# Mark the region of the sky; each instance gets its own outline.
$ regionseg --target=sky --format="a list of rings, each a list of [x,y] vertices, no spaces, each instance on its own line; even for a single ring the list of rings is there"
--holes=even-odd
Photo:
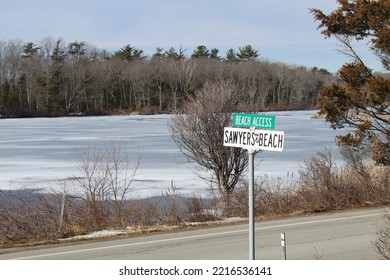
[[[180,47],[187,50],[186,55],[190,56],[197,46],[204,45],[210,49],[215,48],[219,49],[219,55],[224,57],[227,50],[231,48],[235,50],[249,44],[260,53],[259,59],[301,66],[323,68],[335,73],[349,58],[336,50],[340,48],[335,39],[326,39],[317,28],[319,23],[315,21],[309,9],[318,8],[327,13],[337,8],[336,0],[192,0],[110,0],[106,1],[96,0],[49,0],[0,0],[0,40],[9,40],[20,39],[24,42],[38,42],[46,37],[62,38],[66,43],[82,41],[101,49],[115,51],[128,44],[143,50],[145,54],[152,55],[158,47],[166,50],[173,46],[177,51]],[[358,51],[372,69],[382,71],[380,64],[369,52],[366,45],[356,46]]]

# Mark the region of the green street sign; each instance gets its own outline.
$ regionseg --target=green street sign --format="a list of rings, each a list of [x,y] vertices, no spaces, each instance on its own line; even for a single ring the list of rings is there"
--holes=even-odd
[[[237,113],[233,114],[233,126],[236,127],[248,128],[267,129],[274,129],[275,127],[275,116],[270,116],[259,114],[246,114]]]

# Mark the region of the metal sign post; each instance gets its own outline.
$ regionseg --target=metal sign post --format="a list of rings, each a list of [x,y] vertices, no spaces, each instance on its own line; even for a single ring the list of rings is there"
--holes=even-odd
[[[254,158],[255,150],[248,150],[249,162],[249,216],[249,259],[251,260],[255,260],[255,225],[254,204]]]
[[[248,204],[249,208],[249,260],[255,260],[255,224],[254,201],[254,156],[256,151],[259,150],[278,151],[279,152],[283,151],[284,145],[284,131],[271,131],[266,129],[274,129],[275,125],[275,117],[271,116],[247,114],[233,114],[233,127],[224,127],[224,133],[223,146],[236,147],[248,150],[249,172]]]

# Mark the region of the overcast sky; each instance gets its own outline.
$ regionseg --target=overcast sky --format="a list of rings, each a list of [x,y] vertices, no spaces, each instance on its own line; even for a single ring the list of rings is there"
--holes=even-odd
[[[187,49],[188,57],[199,44],[220,50],[220,56],[225,56],[227,50],[231,48],[236,49],[249,44],[260,52],[260,58],[295,65],[303,65],[309,67],[325,68],[332,72],[336,71],[349,59],[337,51],[337,42],[332,39],[325,39],[317,28],[318,24],[310,13],[308,8],[318,8],[327,13],[337,8],[336,0],[163,0],[61,0],[0,0],[0,40],[20,39],[26,42],[38,42],[47,36],[62,37],[66,42],[83,41],[102,49],[115,51],[128,44],[143,50],[148,55],[152,55],[157,47],[167,49],[171,47]],[[367,56],[369,66],[376,70],[381,70],[379,63]],[[365,45],[360,51],[364,58],[367,47]]]

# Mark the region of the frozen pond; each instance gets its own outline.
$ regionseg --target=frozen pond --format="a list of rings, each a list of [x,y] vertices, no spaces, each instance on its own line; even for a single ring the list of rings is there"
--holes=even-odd
[[[158,115],[146,116],[133,115],[125,116],[43,118],[17,119],[0,119],[0,189],[41,188],[58,187],[58,180],[63,180],[72,175],[81,175],[78,171],[79,164],[78,153],[89,146],[103,149],[114,142],[118,142],[124,145],[130,161],[136,163],[141,152],[142,156],[134,187],[134,195],[159,195],[170,188],[172,179],[181,194],[186,194],[196,192],[201,194],[209,188],[208,184],[195,175],[193,171],[199,168],[194,164],[186,163],[186,161],[173,141],[167,128],[167,123],[172,115]],[[334,142],[334,138],[339,132],[332,130],[324,120],[311,118],[317,111],[295,111],[293,112],[267,112],[267,115],[276,115],[276,121],[275,130],[285,131],[285,147],[283,152],[263,152],[256,155],[256,165],[255,176],[267,175],[274,177],[291,178],[293,173],[296,179],[300,164],[324,148],[331,148],[337,152]]]

